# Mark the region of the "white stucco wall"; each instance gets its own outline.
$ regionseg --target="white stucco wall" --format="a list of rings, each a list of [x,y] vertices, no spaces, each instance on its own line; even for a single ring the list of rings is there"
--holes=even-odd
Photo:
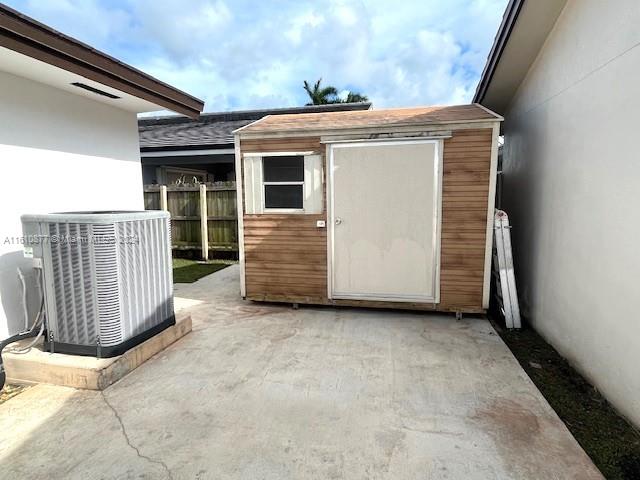
[[[593,383],[624,414],[636,424],[640,425],[640,223],[640,154],[638,150],[640,98],[640,11],[637,0],[617,0],[614,5],[600,0],[569,0],[505,116],[504,187],[503,205],[512,218],[517,273],[523,310],[539,332]]]
[[[20,294],[20,286],[16,270],[20,266],[29,267],[30,263],[22,257],[22,247],[12,237],[21,237],[20,215],[26,213],[43,213],[59,211],[105,209],[143,209],[143,197],[136,114],[0,71],[0,339],[21,330],[24,324]]]

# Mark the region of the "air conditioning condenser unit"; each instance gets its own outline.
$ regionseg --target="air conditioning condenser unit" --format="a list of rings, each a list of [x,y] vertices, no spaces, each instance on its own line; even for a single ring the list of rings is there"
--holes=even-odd
[[[172,264],[169,213],[162,211],[121,212],[77,212],[22,216],[25,256],[33,258],[34,267],[41,269],[46,320],[45,349],[56,352],[107,357],[119,355],[174,323]]]

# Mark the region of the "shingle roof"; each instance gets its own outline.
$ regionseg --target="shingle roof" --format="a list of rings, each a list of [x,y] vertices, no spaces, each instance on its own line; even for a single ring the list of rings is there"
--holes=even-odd
[[[290,114],[265,117],[244,129],[239,133],[286,132],[321,130],[334,130],[354,128],[389,126],[420,125],[480,121],[503,120],[500,116],[491,112],[476,104],[468,105],[419,107],[357,111],[298,114]]]
[[[335,104],[273,109],[240,111],[201,114],[200,118],[195,120],[180,116],[148,117],[139,119],[138,124],[139,128],[140,148],[147,151],[152,150],[189,149],[223,147],[233,145],[233,131],[247,125],[268,115],[276,116],[297,113],[362,111],[370,108],[371,104],[367,102],[361,103]]]

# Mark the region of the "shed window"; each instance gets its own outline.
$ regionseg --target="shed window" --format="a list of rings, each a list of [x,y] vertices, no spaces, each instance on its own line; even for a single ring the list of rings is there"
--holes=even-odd
[[[243,182],[245,198],[244,206],[246,214],[265,214],[270,213],[293,214],[317,214],[323,212],[323,179],[322,156],[314,152],[273,152],[269,154],[258,154],[254,153],[244,154],[243,160]]]
[[[263,177],[264,199],[264,209],[303,210],[304,186],[304,156],[278,156],[276,157],[263,157]]]

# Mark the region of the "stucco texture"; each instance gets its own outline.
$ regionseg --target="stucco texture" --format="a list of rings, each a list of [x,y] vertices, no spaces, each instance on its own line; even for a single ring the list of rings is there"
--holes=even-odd
[[[78,210],[125,209],[140,210],[144,208],[136,114],[20,77],[0,72],[0,176],[2,183],[0,190],[0,334],[1,339],[24,328],[24,317],[21,304],[21,289],[17,271],[18,267],[26,269],[30,290],[29,301],[32,319],[39,303],[31,262],[23,258],[20,237],[22,233],[20,215],[27,213],[43,213]]]
[[[628,418],[640,426],[640,324],[638,314],[640,256],[637,248],[640,231],[640,188],[640,164],[637,151],[637,112],[640,105],[640,28],[640,10],[636,0],[619,0],[615,6],[596,0],[569,0],[505,115],[504,187],[503,206],[511,218],[516,271],[523,313],[552,345],[576,367]]]

